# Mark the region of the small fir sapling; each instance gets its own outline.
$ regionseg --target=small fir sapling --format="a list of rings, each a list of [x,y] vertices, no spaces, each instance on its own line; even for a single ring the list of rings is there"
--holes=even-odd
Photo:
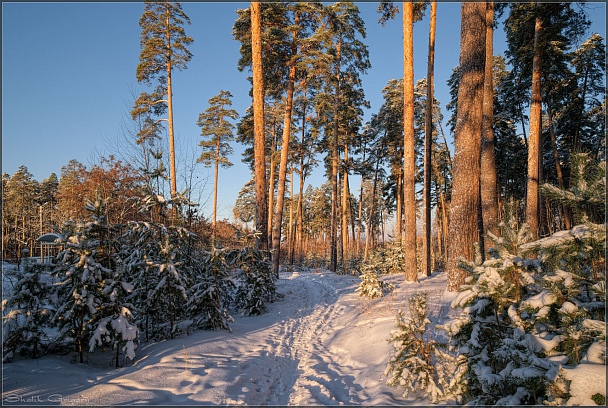
[[[163,338],[173,337],[178,329],[180,320],[185,317],[186,305],[188,298],[186,288],[191,280],[192,268],[191,256],[187,253],[191,245],[192,234],[184,228],[178,227],[168,227],[159,223],[137,222],[130,222],[122,238],[122,246],[121,255],[126,273],[130,276],[130,280],[134,285],[134,290],[131,297],[136,311],[135,318],[135,323],[145,331],[147,341],[150,337]]]
[[[230,266],[238,271],[236,277],[237,287],[235,297],[236,308],[244,315],[249,316],[262,314],[267,310],[266,302],[273,302],[279,297],[276,291],[275,277],[272,273],[271,266],[266,253],[249,247],[242,248],[244,249],[230,251],[226,256]]]
[[[394,387],[403,387],[403,397],[407,397],[411,393],[430,396],[432,402],[436,403],[440,400],[454,396],[454,391],[458,391],[458,387],[449,382],[450,370],[454,370],[456,361],[453,356],[444,350],[447,346],[433,338],[427,303],[428,296],[426,292],[413,294],[408,300],[410,315],[407,319],[400,310],[396,318],[396,329],[391,332],[391,336],[388,340],[393,347],[384,375],[388,377],[387,384]]]
[[[523,258],[520,247],[530,239],[527,227],[517,228],[515,205],[507,206],[506,219],[501,225],[501,238],[489,235],[495,242],[495,247],[491,252],[494,256],[482,263],[479,247],[475,247],[476,258],[474,262],[461,261],[461,266],[470,274],[451,306],[462,309],[462,315],[441,326],[451,337],[451,343],[466,360],[457,382],[465,384],[463,396],[470,404],[535,404],[547,399],[546,391],[550,383],[558,379],[559,374],[558,365],[551,361],[544,359],[534,340],[525,330],[530,330],[529,323],[519,315],[515,306],[523,299],[537,293],[534,278],[541,268],[537,261],[528,261]]]
[[[232,317],[228,314],[227,305],[223,303],[224,296],[221,295],[224,288],[221,281],[226,280],[228,273],[228,265],[225,258],[225,251],[219,248],[214,248],[209,252],[200,253],[194,273],[194,283],[189,290],[188,302],[186,306],[188,315],[193,320],[192,324],[194,328],[213,329],[219,328],[231,331],[229,323],[234,321]]]
[[[373,299],[383,297],[387,293],[391,292],[396,288],[393,284],[379,279],[378,275],[372,268],[364,267],[364,273],[358,277],[360,277],[361,281],[355,292],[359,293],[359,296]]]
[[[134,318],[132,313],[133,305],[128,301],[134,287],[131,283],[124,281],[124,275],[121,269],[118,269],[114,276],[104,280],[101,291],[104,301],[98,309],[99,317],[99,321],[89,342],[89,352],[93,352],[96,347],[108,345],[115,350],[115,367],[120,366],[120,350],[124,352],[126,357],[132,361],[134,360],[139,334],[139,329],[134,323]]]
[[[76,345],[80,363],[84,363],[84,351],[89,339],[92,335],[93,326],[100,318],[98,310],[104,301],[101,292],[104,280],[114,272],[109,267],[109,255],[107,250],[108,238],[108,228],[102,216],[103,210],[99,202],[94,206],[88,205],[87,209],[93,212],[94,221],[82,223],[66,223],[66,232],[73,231],[64,235],[69,237],[62,242],[64,249],[57,257],[57,263],[53,273],[60,281],[56,286],[57,290],[55,297],[56,310],[51,321],[60,328],[60,338]]]
[[[605,274],[596,268],[597,263],[604,263],[605,226],[587,223],[533,242],[522,233],[527,227],[518,228],[514,212],[508,207],[507,218],[501,226],[502,238],[491,237],[495,242],[493,257],[482,264],[480,258],[473,263],[462,262],[471,275],[451,306],[464,309],[462,315],[443,325],[451,336],[452,343],[466,360],[465,369],[460,380],[466,385],[465,398],[470,404],[562,404],[569,400],[569,387],[566,374],[561,364],[575,366],[585,358],[594,363],[605,364],[605,354],[595,352],[605,348]],[[534,253],[534,259],[525,259],[530,253]]]
[[[380,275],[404,273],[403,265],[405,265],[405,251],[399,241],[395,241],[387,244],[371,253],[367,261],[361,265],[361,281],[356,291],[360,296],[372,299],[382,297],[387,293],[391,292],[395,289],[394,285],[379,278]]]
[[[3,323],[3,362],[11,359],[15,352],[31,352],[33,359],[40,356],[42,342],[49,339],[44,330],[50,320],[53,311],[49,304],[49,294],[52,287],[40,281],[41,268],[34,267],[26,258],[22,268],[11,270],[7,273],[8,277],[15,280],[12,293],[2,301]]]

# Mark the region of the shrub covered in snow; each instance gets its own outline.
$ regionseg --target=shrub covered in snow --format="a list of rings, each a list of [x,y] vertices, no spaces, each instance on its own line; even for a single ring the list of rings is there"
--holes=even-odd
[[[382,297],[388,292],[392,292],[395,288],[395,286],[388,282],[381,280],[376,272],[372,269],[367,269],[366,272],[359,276],[361,281],[355,292],[359,293],[359,296],[366,297],[372,299]]]
[[[474,262],[463,262],[462,266],[471,274],[452,303],[452,307],[462,309],[462,314],[444,325],[451,336],[452,343],[466,360],[457,380],[466,385],[463,396],[469,403],[486,405],[563,404],[574,396],[572,383],[568,386],[569,372],[581,363],[605,364],[605,355],[597,350],[605,350],[606,340],[605,317],[605,272],[596,266],[602,264],[605,242],[605,226],[592,224],[579,225],[568,231],[561,231],[548,238],[530,242],[526,226],[519,229],[513,213],[509,213],[502,227],[502,238],[490,236],[495,242],[492,258],[482,263],[480,257]],[[526,259],[532,252],[535,259]]]
[[[401,241],[396,240],[387,243],[373,251],[369,256],[367,262],[365,262],[362,268],[362,272],[365,272],[371,269],[375,270],[378,275],[392,274],[405,273],[404,265],[406,264],[406,253]]]
[[[237,270],[237,274],[235,279],[237,287],[235,297],[235,304],[237,308],[244,315],[249,316],[263,314],[266,310],[266,302],[272,302],[276,300],[278,296],[276,290],[275,277],[272,273],[268,253],[248,247],[242,249],[230,251],[227,256],[230,267]]]
[[[187,312],[193,321],[193,327],[205,329],[220,329],[231,330],[229,324],[235,320],[228,314],[227,308],[230,306],[226,302],[227,297],[222,295],[227,287],[221,283],[227,280],[229,267],[226,261],[226,253],[223,249],[217,248],[213,248],[210,252],[206,252],[199,254],[199,259],[194,268],[193,281],[193,285],[189,288],[188,293]]]
[[[405,318],[401,310],[398,314],[396,320],[396,330],[391,331],[391,337],[387,340],[392,343],[393,349],[384,374],[388,376],[387,385],[398,387],[403,387],[403,397],[407,397],[412,392],[427,396],[435,403],[452,395],[453,391],[458,389],[449,383],[450,377],[450,370],[454,368],[455,358],[445,351],[447,345],[436,341],[428,316],[427,293],[415,293],[408,301],[410,314],[410,318]]]
[[[193,246],[193,236],[186,228],[169,226],[160,223],[130,222],[120,240],[122,246],[120,254],[125,270],[130,277],[130,281],[134,284],[133,302],[137,311],[136,321],[146,335],[146,340],[153,338],[172,338],[179,329],[179,322],[185,318],[187,299],[186,287],[191,283],[191,268],[192,260],[188,253]]]
[[[48,297],[51,287],[40,280],[41,269],[35,267],[26,259],[22,267],[6,270],[7,278],[15,282],[11,294],[2,300],[3,324],[3,361],[11,358],[15,352],[30,352],[33,358],[38,358],[43,340],[48,340],[44,330],[52,315],[52,310],[48,303]]]
[[[59,279],[54,298],[56,309],[52,322],[60,328],[60,338],[70,344],[74,344],[78,353],[80,362],[84,362],[84,351],[95,329],[95,325],[104,317],[100,312],[105,302],[105,297],[103,293],[107,279],[114,276],[114,261],[111,255],[110,244],[112,240],[112,228],[105,223],[103,204],[100,200],[86,206],[91,213],[92,221],[79,223],[66,223],[64,249],[57,257],[57,264],[52,273]]]

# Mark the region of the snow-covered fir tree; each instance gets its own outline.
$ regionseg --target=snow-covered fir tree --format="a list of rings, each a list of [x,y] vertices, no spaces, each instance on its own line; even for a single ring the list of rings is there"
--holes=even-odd
[[[359,277],[361,281],[355,292],[359,294],[360,296],[372,299],[383,297],[387,293],[392,292],[395,288],[393,284],[380,279],[375,269],[364,266],[363,272]]]
[[[49,322],[53,311],[49,303],[49,294],[52,287],[40,280],[41,268],[34,265],[26,258],[21,268],[10,269],[7,273],[7,278],[15,281],[11,294],[2,300],[3,324],[3,361],[11,359],[15,352],[29,352],[34,359],[40,355],[42,342],[48,340],[45,329]]]
[[[210,252],[200,253],[195,266],[193,274],[193,285],[189,288],[188,293],[187,313],[193,321],[193,327],[205,329],[223,329],[231,331],[229,323],[234,321],[227,311],[228,306],[225,302],[227,296],[222,296],[222,292],[226,290],[226,286],[221,283],[228,280],[228,268],[225,250],[214,247]]]
[[[114,272],[112,276],[108,276],[103,282],[103,286],[101,289],[101,295],[103,300],[98,309],[99,322],[97,324],[89,343],[89,351],[92,352],[98,346],[109,346],[115,350],[115,365],[117,368],[120,364],[120,352],[123,351],[126,358],[134,361],[135,355],[135,350],[138,342],[139,334],[139,329],[134,323],[134,319],[132,311],[133,306],[129,301],[129,297],[133,290],[133,284],[125,280],[126,277],[123,270],[120,266]]]
[[[426,292],[414,294],[408,301],[410,314],[409,318],[405,317],[402,311],[398,313],[395,324],[397,328],[392,331],[389,340],[393,347],[384,375],[388,377],[387,384],[391,386],[403,388],[403,397],[407,397],[410,393],[422,396],[429,396],[433,403],[450,396],[456,388],[450,382],[450,371],[454,368],[455,358],[446,351],[447,345],[438,342],[435,338],[429,317],[427,302],[428,296]]]
[[[121,239],[122,243],[121,256],[123,260],[125,270],[134,288],[132,300],[136,310],[136,323],[146,333],[146,340],[153,338],[172,338],[180,328],[179,322],[185,317],[186,306],[188,298],[186,288],[190,283],[190,274],[188,252],[192,246],[192,235],[186,228],[167,226],[159,223],[137,222],[130,222]]]
[[[84,362],[84,351],[100,318],[99,309],[104,303],[102,292],[105,279],[113,275],[111,255],[108,250],[110,242],[109,229],[104,220],[102,204],[99,200],[95,203],[88,203],[87,208],[91,214],[93,221],[80,223],[66,223],[64,235],[68,237],[63,243],[64,250],[57,255],[57,265],[52,273],[61,281],[56,285],[57,291],[54,299],[56,310],[52,320],[60,329],[60,338],[76,346],[80,363]]]
[[[274,302],[278,297],[276,290],[275,277],[272,273],[269,259],[266,252],[247,247],[238,250],[232,250],[227,256],[230,267],[237,270],[237,274],[236,278],[237,286],[235,297],[235,303],[238,310],[244,315],[249,316],[262,314],[267,310],[266,302]]]
[[[560,231],[549,237],[530,243],[526,225],[518,227],[515,212],[512,208],[501,226],[502,237],[488,236],[495,242],[492,258],[482,263],[480,253],[475,262],[463,262],[463,266],[470,274],[451,306],[462,309],[462,315],[443,325],[451,336],[452,343],[459,351],[464,364],[456,380],[463,384],[463,398],[470,404],[494,405],[561,404],[567,403],[570,390],[567,373],[586,358],[588,362],[605,365],[605,356],[597,350],[605,350],[605,272],[597,267],[604,263],[605,237],[605,226],[590,223],[576,226],[571,231]]]

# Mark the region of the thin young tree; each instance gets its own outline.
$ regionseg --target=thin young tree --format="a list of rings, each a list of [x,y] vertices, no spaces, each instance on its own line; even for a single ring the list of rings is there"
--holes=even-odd
[[[498,222],[498,205],[497,182],[497,174],[494,151],[495,147],[493,126],[494,122],[494,83],[493,68],[494,64],[493,55],[493,36],[494,14],[494,3],[489,1],[486,5],[486,53],[484,86],[482,132],[481,153],[481,177],[480,181],[481,201],[483,228],[484,235],[490,232],[499,237]],[[482,257],[488,248],[482,247]],[[485,242],[483,236],[481,242]]]
[[[432,267],[431,250],[431,179],[433,132],[433,117],[434,109],[433,105],[434,95],[433,91],[434,81],[434,62],[435,42],[436,20],[436,10],[437,6],[436,2],[431,2],[429,36],[429,43],[427,73],[427,90],[426,101],[425,124],[424,162],[424,243],[422,269],[423,274],[430,277]]]
[[[175,148],[174,137],[172,73],[174,69],[186,69],[192,55],[187,48],[194,40],[185,34],[184,24],[191,24],[189,19],[178,2],[155,2],[146,0],[144,11],[140,19],[139,25],[142,29],[140,42],[141,50],[136,75],[138,82],[148,85],[152,85],[152,81],[156,79],[157,85],[152,93],[142,92],[136,100],[135,105],[131,113],[134,118],[143,115],[163,116],[167,112],[167,117],[156,121],[148,120],[142,132],[158,131],[158,121],[166,121],[168,126],[170,157],[170,169],[171,197],[175,198],[177,194],[177,189],[175,165]]]
[[[213,230],[212,235],[214,242],[217,223],[217,209],[218,177],[220,164],[224,169],[233,165],[227,157],[234,151],[229,143],[235,139],[233,133],[234,125],[227,120],[231,119],[234,120],[238,118],[238,114],[234,109],[230,109],[232,96],[230,92],[222,90],[219,94],[209,99],[209,106],[204,113],[200,114],[197,123],[201,130],[201,136],[206,139],[199,142],[202,152],[197,161],[202,163],[206,166],[214,165],[214,185],[213,202],[212,225]]]
[[[542,97],[541,92],[542,60],[540,46],[540,39],[543,29],[543,23],[541,17],[537,15],[535,23],[534,46],[534,52],[532,74],[532,83],[530,113],[530,128],[528,144],[528,164],[526,198],[526,215],[525,219],[530,229],[533,239],[538,238],[540,225],[539,219],[540,205],[540,163],[542,151],[541,142],[542,120]]]
[[[485,67],[485,38],[486,34],[485,3],[462,3],[461,10],[460,83],[458,89],[458,108],[454,141],[455,149],[453,165],[453,187],[449,231],[447,271],[448,275],[447,291],[456,292],[465,279],[466,273],[457,266],[458,258],[462,256],[469,261],[473,259],[474,243],[479,240],[478,225],[480,158],[484,75]]]

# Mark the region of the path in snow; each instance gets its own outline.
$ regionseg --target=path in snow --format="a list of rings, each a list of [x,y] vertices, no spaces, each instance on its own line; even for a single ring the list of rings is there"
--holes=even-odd
[[[258,405],[389,405],[402,404],[399,391],[386,386],[383,372],[388,358],[389,346],[386,340],[393,328],[396,309],[404,305],[403,296],[421,290],[442,291],[445,281],[441,275],[419,285],[403,285],[398,296],[375,303],[375,309],[361,310],[362,300],[353,292],[360,279],[352,276],[339,276],[332,273],[282,273],[277,286],[284,299],[269,305],[269,311],[262,316],[248,317],[235,316],[232,333],[224,331],[196,331],[192,335],[161,342],[140,345],[134,365],[117,369],[110,367],[111,355],[97,352],[91,355],[89,365],[70,363],[70,356],[48,356],[37,360],[19,359],[3,366],[3,403],[39,402],[69,405],[183,404]],[[403,277],[395,276],[388,278],[399,287]]]

